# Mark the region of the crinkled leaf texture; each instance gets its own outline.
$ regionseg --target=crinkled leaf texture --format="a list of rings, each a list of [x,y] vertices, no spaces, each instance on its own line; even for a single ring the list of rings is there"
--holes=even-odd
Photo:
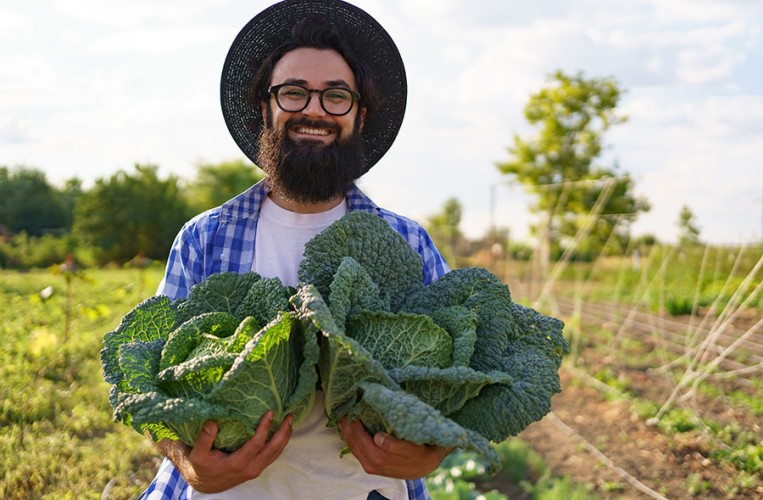
[[[344,416],[362,421],[370,432],[384,431],[414,443],[466,448],[482,454],[490,471],[498,469],[499,461],[488,441],[502,441],[548,413],[552,396],[560,390],[558,370],[569,346],[563,336],[563,322],[512,302],[508,287],[487,270],[472,268],[454,270],[427,286],[422,285],[422,257],[379,216],[355,210],[333,224],[308,243],[299,270],[300,285],[296,290],[253,274],[221,273],[194,287],[188,297],[171,303],[166,297],[152,297],[127,314],[117,329],[106,335],[101,356],[105,379],[113,385],[109,399],[119,420],[158,439],[168,437],[192,443],[207,418],[221,423],[216,447],[233,450],[250,437],[264,412],[273,409],[277,424],[290,412],[300,421],[311,409],[319,373],[329,425],[335,427]]]
[[[303,260],[300,265],[298,276],[302,283],[313,284],[323,297],[329,297],[331,283],[335,281],[336,272],[345,257],[351,257],[363,267],[378,288],[378,298],[392,310],[396,310],[408,294],[421,286],[423,264],[420,257],[408,244],[402,236],[395,231],[380,217],[366,212],[354,211],[349,213],[323,231],[306,244]]]
[[[419,444],[431,444],[446,447],[460,447],[482,453],[492,473],[499,469],[500,461],[488,441],[482,436],[461,426],[415,395],[405,391],[393,380],[388,371],[361,343],[349,337],[340,331],[322,297],[312,285],[306,285],[291,299],[298,311],[298,316],[311,323],[322,332],[324,337],[320,345],[320,371],[329,425],[335,426],[344,415],[361,420],[371,433],[385,431],[402,439]]]
[[[302,328],[289,305],[288,298],[294,291],[273,279],[264,279],[254,273],[243,274],[221,273],[192,288],[188,298],[172,304],[166,296],[153,297],[140,304],[124,317],[117,329],[105,335],[101,357],[105,379],[113,384],[110,396],[115,418],[141,432],[148,432],[157,441],[164,438],[178,439],[192,446],[205,421],[215,419],[220,427],[214,446],[227,452],[236,449],[252,436],[261,417],[271,409],[277,425],[290,413],[298,424],[310,411],[314,401],[319,350],[315,333]]]
[[[454,270],[427,286],[420,285],[420,264],[420,257],[379,216],[357,212],[326,229],[307,246],[299,277],[306,283],[291,300],[299,317],[312,323],[321,333],[319,368],[330,426],[346,415],[361,420],[371,432],[384,431],[411,442],[463,447],[483,454],[492,471],[499,465],[488,440],[497,442],[517,433],[549,412],[551,396],[560,391],[558,369],[568,346],[562,334],[563,322],[512,302],[508,287],[486,269],[471,268]]]

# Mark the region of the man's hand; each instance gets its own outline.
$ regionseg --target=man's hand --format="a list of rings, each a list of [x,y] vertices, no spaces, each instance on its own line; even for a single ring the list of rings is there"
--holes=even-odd
[[[218,432],[218,428],[215,422],[207,422],[198,436],[193,449],[179,441],[163,440],[156,444],[159,451],[173,462],[187,482],[198,492],[213,493],[224,491],[244,482],[257,477],[278,458],[291,437],[293,416],[289,415],[268,442],[267,438],[273,419],[273,411],[268,411],[260,421],[253,437],[237,450],[229,454],[213,448],[213,444]]]
[[[339,427],[345,442],[353,454],[359,461],[367,473],[406,480],[417,479],[425,476],[437,468],[447,454],[454,449],[430,445],[419,445],[398,439],[385,433],[376,433],[373,437],[368,433],[360,421],[351,421],[345,416],[339,423]]]

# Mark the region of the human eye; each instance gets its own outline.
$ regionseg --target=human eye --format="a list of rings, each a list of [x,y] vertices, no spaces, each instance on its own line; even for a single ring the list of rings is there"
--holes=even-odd
[[[291,85],[281,87],[279,95],[284,98],[296,101],[300,101],[305,99],[307,95],[307,90],[299,86]]]
[[[324,98],[334,103],[344,102],[351,99],[351,95],[349,91],[339,88],[329,88],[324,91]]]

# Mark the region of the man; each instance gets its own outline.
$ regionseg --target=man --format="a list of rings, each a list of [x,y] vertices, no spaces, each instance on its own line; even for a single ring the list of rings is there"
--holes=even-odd
[[[352,184],[385,154],[398,132],[405,109],[406,82],[404,68],[395,45],[381,26],[362,10],[338,0],[286,0],[263,11],[244,28],[231,46],[224,69],[221,88],[223,113],[232,135],[243,151],[265,171],[267,178],[232,200],[189,221],[176,238],[159,292],[174,298],[186,296],[190,287],[216,272],[254,272],[294,286],[305,243],[350,210],[365,210],[381,216],[417,250],[424,263],[423,283],[429,283],[449,270],[426,232],[416,223],[378,207]],[[311,414],[293,430],[290,416],[276,429],[271,429],[272,413],[265,414],[252,439],[230,455],[212,448],[218,427],[208,421],[192,449],[178,441],[161,441],[157,447],[167,457],[144,498],[428,498],[422,477],[435,469],[450,450],[402,441],[381,432],[371,436],[360,422],[340,421],[341,440],[327,425],[320,395]],[[339,455],[345,443],[352,455]]]

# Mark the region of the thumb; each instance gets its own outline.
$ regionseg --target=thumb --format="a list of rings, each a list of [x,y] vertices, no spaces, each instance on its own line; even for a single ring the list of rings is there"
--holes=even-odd
[[[380,448],[384,449],[385,447],[385,443],[389,444],[390,440],[389,441],[390,436],[387,434],[382,432],[378,432],[374,434],[373,439],[374,443]]]
[[[196,439],[194,449],[208,451],[212,449],[216,437],[218,433],[218,425],[213,421],[206,421]]]

